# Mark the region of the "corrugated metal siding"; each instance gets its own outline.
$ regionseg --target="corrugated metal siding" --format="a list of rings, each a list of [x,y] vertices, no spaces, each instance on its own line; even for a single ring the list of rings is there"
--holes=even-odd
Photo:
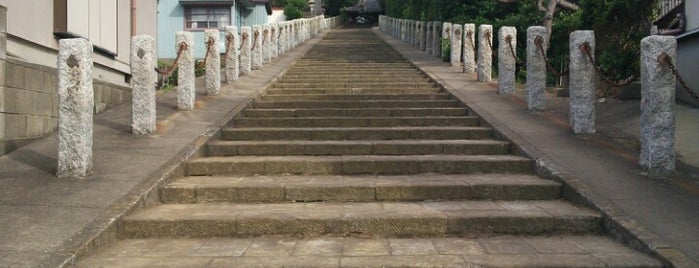
[[[180,1],[170,0],[158,2],[158,30],[157,34],[158,58],[169,58],[171,59],[176,57],[176,33],[184,29],[184,7],[178,3]],[[193,31],[195,58],[203,58],[206,52],[205,35],[204,31]],[[221,34],[219,40],[219,49],[221,52],[224,47],[223,43],[225,42],[224,34],[224,30],[220,28]],[[236,7],[234,4],[231,8],[232,20],[235,25],[236,22]]]
[[[265,5],[263,4],[257,4],[254,8],[247,16],[244,21],[245,25],[243,26],[259,25],[263,25],[268,23],[268,17]]]

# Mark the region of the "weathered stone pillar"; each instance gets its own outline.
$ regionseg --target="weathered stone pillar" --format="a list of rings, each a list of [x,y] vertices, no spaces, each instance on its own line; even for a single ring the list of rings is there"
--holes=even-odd
[[[206,91],[207,95],[219,95],[221,87],[221,69],[220,58],[218,41],[219,39],[219,31],[215,29],[211,30],[205,30],[207,46],[210,46],[208,55],[205,55],[206,59],[206,72],[205,76],[206,82]],[[209,44],[207,43],[212,42]]]
[[[279,34],[280,36],[279,28],[277,23],[274,23],[270,25],[270,29],[271,39],[270,48],[271,58],[277,58],[279,54]]]
[[[263,28],[259,25],[254,25],[253,28],[253,36],[252,59],[252,69],[257,70],[261,68],[263,61],[263,35],[264,37]]]
[[[475,52],[476,54],[475,37],[476,32],[475,29],[475,24],[464,24],[464,31],[463,54],[463,69],[465,73],[474,73],[476,69]]]
[[[526,76],[526,100],[528,110],[532,112],[545,110],[546,104],[545,90],[546,86],[546,62],[545,55],[542,55],[541,51],[537,44],[537,42],[544,46],[544,52],[546,51],[547,37],[547,31],[545,27],[541,26],[532,26],[527,29],[526,62],[527,73]]]
[[[247,26],[243,26],[241,29],[241,41],[242,43],[240,47],[240,74],[245,75],[251,73],[252,55],[252,42],[253,38],[251,32],[251,27]]]
[[[463,34],[463,26],[459,24],[452,24],[451,45],[452,43],[451,50],[451,65],[456,67],[461,65],[461,58],[462,58],[461,54]]]
[[[416,27],[415,34],[415,41],[414,45],[416,48],[420,48],[420,44],[422,41],[422,30],[423,26],[421,21],[416,21],[415,23]]]
[[[287,52],[288,46],[288,24],[285,22],[281,22],[280,27],[281,34],[280,39],[280,54],[284,54]]]
[[[498,65],[498,93],[511,95],[515,94],[516,53],[516,41],[517,32],[515,27],[508,27],[504,26],[499,29]]]
[[[432,39],[433,43],[432,42],[433,51],[432,55],[437,57],[441,57],[441,44],[442,26],[442,22],[438,21],[434,21],[433,24],[433,35]]]
[[[194,70],[195,64],[194,56],[193,37],[192,32],[178,31],[176,37],[177,50],[183,44],[186,46],[183,51],[178,61],[177,73],[178,75],[177,97],[178,109],[181,110],[193,110],[195,101],[195,74]]]
[[[667,65],[659,61],[666,60],[676,64],[676,54],[677,42],[674,36],[649,36],[641,40],[641,72],[642,88],[640,132],[641,149],[639,163],[643,169],[653,173],[672,173],[675,169],[676,162],[675,147],[675,97],[676,79],[671,70]]]
[[[415,46],[417,42],[416,43],[417,37],[417,22],[414,20],[410,20],[411,31],[410,32],[410,44],[413,46]]]
[[[420,35],[421,36],[420,43],[420,50],[425,51],[427,51],[427,43],[428,35],[427,37],[428,22],[423,21],[422,24]]]
[[[433,41],[433,34],[432,34],[434,27],[433,28],[433,23],[432,21],[428,21],[427,23],[426,21],[425,38],[425,51],[430,55],[432,55],[433,47],[432,49]]]
[[[156,103],[155,88],[157,77],[155,70],[154,43],[153,37],[145,35],[141,35],[132,37],[131,44],[131,56],[130,60],[132,79],[131,78],[132,98],[132,118],[131,123],[132,129],[132,133],[138,135],[149,135],[155,133],[156,129]]]
[[[448,22],[444,22],[442,25],[441,40],[440,44],[444,49],[444,47],[443,43],[447,42],[451,42],[452,24]],[[449,58],[449,62],[451,62],[451,52],[449,52],[448,51],[449,55],[447,55],[447,51],[442,51],[442,57],[446,56],[450,57]],[[451,44],[448,45],[451,47]]]
[[[482,82],[490,82],[492,78],[492,25],[480,25],[479,28],[478,58],[477,81]]]
[[[575,31],[570,34],[569,50],[570,52],[570,87],[569,85],[570,96],[569,100],[570,104],[570,121],[574,134],[588,134],[595,133],[595,77],[596,77],[593,63],[588,58],[580,48],[585,44],[589,45],[591,53],[594,53],[595,43],[594,31]]]
[[[240,40],[236,26],[225,26],[226,35],[225,33],[226,39],[226,52],[224,56],[225,66],[225,76],[227,83],[232,83],[238,80],[240,70],[240,66],[238,49],[240,46]]]
[[[63,39],[59,41],[58,70],[58,92],[59,98],[58,131],[58,157],[57,178],[74,179],[84,178],[92,173],[93,162],[92,157],[94,96],[92,82],[92,75],[93,63],[92,59],[93,47],[87,39],[78,38],[74,39]]]

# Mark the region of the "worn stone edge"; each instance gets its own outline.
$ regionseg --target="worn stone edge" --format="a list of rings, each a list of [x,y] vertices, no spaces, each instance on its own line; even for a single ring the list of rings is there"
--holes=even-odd
[[[508,141],[512,143],[512,153],[533,159],[535,174],[547,179],[562,183],[562,196],[571,202],[585,206],[602,214],[604,231],[614,239],[634,249],[654,257],[662,261],[665,267],[699,267],[699,266],[679,250],[671,246],[655,234],[645,228],[632,217],[618,209],[605,198],[594,192],[576,177],[561,167],[553,160],[488,113],[477,104],[466,97],[463,93],[459,92],[449,85],[449,83],[435,74],[422,68],[420,64],[416,64],[401,51],[396,50],[410,61],[412,65],[419,69],[444,89],[456,97],[467,106],[468,110],[479,116],[482,124],[493,128],[494,138]],[[390,45],[394,47],[391,39],[377,29],[373,31]]]
[[[103,247],[116,242],[119,238],[117,233],[119,220],[137,210],[145,208],[159,203],[159,190],[161,186],[176,178],[184,176],[185,172],[186,161],[194,157],[200,156],[205,153],[207,142],[220,134],[221,129],[240,112],[269,89],[273,85],[291,68],[296,64],[295,59],[279,73],[247,96],[227,113],[209,126],[192,142],[135,187],[125,196],[101,213],[98,217],[61,245],[55,254],[42,262],[42,266],[53,267],[73,267],[79,259],[88,255]],[[302,57],[332,29],[327,29],[312,39],[305,41],[309,45],[302,51],[298,57]]]

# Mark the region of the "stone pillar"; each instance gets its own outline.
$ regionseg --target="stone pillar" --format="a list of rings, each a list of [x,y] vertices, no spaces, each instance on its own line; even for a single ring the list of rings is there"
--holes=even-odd
[[[401,35],[400,39],[401,41],[405,41],[406,39],[406,20],[402,19],[400,21],[400,35]]]
[[[155,70],[154,41],[153,37],[145,35],[141,35],[132,37],[131,44],[131,57],[130,61],[132,78],[131,80],[132,96],[132,118],[131,123],[132,129],[132,133],[138,135],[149,135],[155,133],[156,129],[156,103],[155,88],[157,77]]]
[[[676,79],[671,70],[668,66],[659,62],[659,57],[665,53],[673,64],[676,64],[676,54],[677,42],[674,36],[649,36],[641,40],[641,72],[642,88],[640,132],[641,149],[639,163],[643,169],[653,173],[670,173],[675,170],[676,158],[674,145],[675,141],[675,97]]]
[[[444,22],[442,25],[441,39],[440,45],[443,47],[442,43],[449,42],[451,41],[452,25],[452,24],[448,22]],[[449,62],[451,62],[451,54],[447,55],[446,56],[447,51],[442,51],[442,57],[447,56],[449,57]]]
[[[264,34],[263,29],[260,25],[254,25],[253,28],[253,36],[252,59],[252,69],[257,70],[261,68],[263,61],[263,45],[262,43]]]
[[[410,20],[410,41],[410,45],[415,46],[417,37],[417,22],[414,20]]]
[[[461,52],[463,36],[463,26],[459,24],[452,24],[451,45],[451,66],[457,67],[461,65],[461,59],[462,57]]]
[[[247,26],[243,26],[241,29],[241,40],[242,44],[240,47],[240,74],[245,75],[251,73],[252,53],[251,49],[252,47],[252,40],[253,38],[251,32],[251,27]]]
[[[593,64],[583,52],[580,47],[587,43],[590,47],[591,53],[594,53],[595,43],[594,31],[575,31],[570,34],[569,50],[570,52],[570,87],[569,85],[570,96],[569,100],[570,104],[570,121],[574,134],[588,134],[595,133],[595,101],[596,97],[595,90],[595,80],[596,76]]]
[[[279,37],[280,33],[279,28],[277,23],[273,23],[270,27],[271,41],[270,48],[271,58],[277,58],[279,54]]]
[[[286,22],[281,22],[280,25],[280,30],[281,34],[279,42],[280,51],[280,55],[283,54],[285,54],[287,50],[287,43],[288,37],[287,39],[288,31],[288,27]]]
[[[516,41],[517,32],[515,27],[501,27],[499,31],[498,63],[498,93],[511,95],[515,94],[515,85],[516,59],[513,53],[516,53],[516,47],[517,39]]]
[[[59,41],[58,70],[58,96],[59,100],[58,129],[58,157],[57,178],[74,179],[84,178],[92,173],[93,162],[92,158],[94,97],[92,81],[92,75],[93,63],[92,59],[93,47],[88,40],[80,38],[74,39],[63,39]]]
[[[475,56],[476,52],[475,41],[475,35],[476,33],[475,28],[475,24],[464,24],[464,30],[463,53],[463,69],[465,73],[474,73],[476,70],[476,65]]]
[[[422,31],[423,25],[421,21],[416,21],[415,23],[416,27],[415,34],[415,40],[414,45],[416,48],[420,48],[420,44],[422,41]]]
[[[224,55],[225,67],[225,76],[227,83],[232,83],[237,81],[240,73],[240,69],[239,54],[238,49],[240,46],[240,38],[238,34],[237,26],[225,26],[226,38],[226,54]]]
[[[178,31],[176,37],[176,49],[179,49],[180,44],[185,44],[186,46],[181,55],[178,62],[177,72],[178,76],[177,96],[178,110],[193,110],[195,101],[195,62],[194,57],[193,36],[191,32],[183,31]]]
[[[427,23],[426,21],[425,34],[425,50],[430,56],[433,52],[432,44],[433,46],[433,36],[432,32],[434,28],[433,26],[433,22],[432,21],[428,21]]]
[[[262,47],[263,63],[264,64],[269,63],[271,60],[271,28],[269,24],[261,26],[263,27]]]
[[[543,46],[547,45],[547,31],[545,27],[541,26],[532,26],[527,29],[526,62],[527,69],[526,80],[526,100],[528,110],[532,112],[544,110],[546,105],[545,88],[546,90],[546,68],[545,57],[541,53],[539,48],[536,44],[538,38],[541,40]],[[544,53],[546,50],[544,46],[544,48]]]
[[[206,42],[212,42],[210,45],[210,49],[208,55],[206,55],[206,70],[205,74],[206,84],[206,91],[207,95],[219,95],[221,87],[221,69],[219,49],[218,41],[219,39],[219,31],[215,29],[211,30],[205,30]]]
[[[477,81],[482,82],[490,82],[492,78],[492,47],[491,49],[492,41],[492,25],[479,25],[478,59],[477,64],[478,64],[477,73]]]
[[[442,26],[442,22],[438,21],[434,21],[433,24],[433,32],[432,30],[433,35],[432,39],[433,43],[432,42],[433,51],[432,55],[437,57],[441,57],[441,42]]]
[[[423,21],[421,25],[422,25],[420,35],[421,37],[419,47],[420,45],[420,50],[425,51],[427,51],[427,42],[428,36],[427,38],[427,33],[428,25],[427,27],[428,22]]]

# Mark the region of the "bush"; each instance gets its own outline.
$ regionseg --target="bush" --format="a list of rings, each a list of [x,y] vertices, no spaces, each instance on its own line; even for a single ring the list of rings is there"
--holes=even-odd
[[[450,62],[451,60],[451,47],[450,40],[447,38],[442,38],[441,41],[441,52],[442,50],[441,56],[444,62]]]
[[[287,20],[294,20],[303,17],[301,10],[300,10],[296,7],[292,5],[289,5],[285,7],[284,11],[284,15],[285,15]]]

